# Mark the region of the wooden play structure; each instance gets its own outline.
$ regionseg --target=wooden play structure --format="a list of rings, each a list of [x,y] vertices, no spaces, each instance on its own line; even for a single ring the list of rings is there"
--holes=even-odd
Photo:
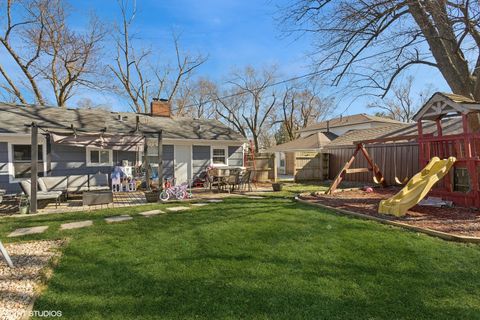
[[[439,197],[445,200],[449,200],[459,206],[480,208],[479,178],[480,152],[480,133],[478,125],[480,121],[479,117],[480,103],[466,97],[453,94],[435,93],[417,113],[414,117],[418,127],[419,161],[421,166],[426,165],[432,157],[438,157],[442,159],[455,156],[456,160],[453,169],[432,191],[431,195]],[[432,132],[425,132],[424,127],[425,123],[434,121],[437,129]]]
[[[330,194],[334,192],[347,174],[373,172],[373,182],[383,186],[387,185],[383,174],[389,170],[395,170],[395,183],[401,185],[408,182],[409,177],[397,177],[396,172],[397,168],[387,168],[379,166],[379,162],[385,163],[383,159],[373,159],[366,150],[365,145],[385,143],[389,142],[394,144],[400,141],[414,141],[418,142],[419,155],[418,159],[420,168],[424,167],[435,157],[442,159],[452,158],[456,159],[451,169],[434,186],[429,194],[450,201],[459,206],[480,208],[479,178],[480,174],[480,103],[466,97],[453,94],[435,93],[417,113],[414,118],[417,123],[417,134],[384,136],[380,138],[354,142],[356,148],[352,156],[339,172],[326,193]],[[368,168],[350,168],[359,154],[365,157],[368,164]],[[415,175],[416,171],[410,174]]]

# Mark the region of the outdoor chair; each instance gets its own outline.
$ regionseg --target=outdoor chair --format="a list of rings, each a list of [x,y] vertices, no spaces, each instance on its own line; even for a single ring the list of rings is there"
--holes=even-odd
[[[61,191],[43,191],[42,189],[43,185],[40,185],[40,191],[37,191],[37,200],[54,200],[56,208],[58,207],[62,193]],[[21,188],[25,195],[30,199],[31,197],[31,181],[32,180],[28,179],[19,182]]]
[[[247,189],[247,191],[251,192],[252,191],[251,182],[253,176],[251,170],[246,170],[240,179],[240,190],[245,190],[246,187]]]
[[[234,170],[236,171],[231,171],[230,174],[227,179],[226,182],[228,185],[230,189],[229,191],[233,192],[235,188],[235,186],[239,185],[240,179],[240,171],[238,170]]]

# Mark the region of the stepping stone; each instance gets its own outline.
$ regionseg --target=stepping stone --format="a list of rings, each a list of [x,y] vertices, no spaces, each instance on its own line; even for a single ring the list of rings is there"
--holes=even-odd
[[[60,230],[66,230],[82,228],[91,226],[92,224],[93,226],[93,221],[91,220],[87,220],[85,221],[80,221],[69,223],[62,224],[60,227]]]
[[[200,207],[208,205],[208,203],[193,203],[192,206],[195,206]]]
[[[172,212],[176,212],[188,210],[190,209],[189,207],[180,206],[176,207],[167,208],[165,209]]]
[[[132,220],[133,218],[131,216],[127,215],[119,215],[121,216],[116,216],[105,218],[105,221],[108,223],[113,223],[125,221]]]
[[[141,215],[145,217],[148,217],[156,215],[163,213],[165,213],[164,211],[160,210],[152,210],[150,211],[140,212],[139,215]]]
[[[220,199],[211,199],[206,201],[213,203],[219,203],[224,201]]]
[[[48,226],[40,226],[36,227],[22,228],[17,229],[8,235],[8,237],[14,237],[28,235],[33,234],[37,234],[45,232],[48,228]]]
[[[260,196],[248,196],[245,198],[254,199],[264,199],[264,197]]]

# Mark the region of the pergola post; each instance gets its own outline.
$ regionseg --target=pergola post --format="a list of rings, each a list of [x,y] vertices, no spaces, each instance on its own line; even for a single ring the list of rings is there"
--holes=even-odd
[[[158,153],[157,157],[158,165],[158,172],[159,186],[159,190],[163,190],[163,132],[161,129],[158,133],[158,138],[157,136],[158,142]]]
[[[146,190],[150,191],[150,179],[151,173],[150,166],[148,158],[148,146],[147,139],[145,136],[144,153],[144,160],[146,171]]]
[[[30,213],[37,213],[37,196],[38,174],[38,128],[35,122],[32,122],[31,127],[31,181],[30,204]]]

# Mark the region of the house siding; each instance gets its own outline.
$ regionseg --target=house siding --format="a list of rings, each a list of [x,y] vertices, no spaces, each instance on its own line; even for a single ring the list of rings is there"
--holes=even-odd
[[[211,158],[211,147],[209,146],[199,146],[193,145],[192,148],[192,161],[193,175],[194,179],[197,176],[209,166]]]
[[[174,173],[174,145],[163,145],[163,158],[162,156],[163,164],[163,177],[169,179],[173,177]],[[148,160],[151,165],[156,164],[158,160],[157,156],[158,152],[153,150],[149,150],[148,152],[149,156],[148,155]],[[157,170],[155,165],[153,170]]]
[[[242,146],[229,146],[228,149],[228,162],[229,166],[243,166],[243,150]]]

